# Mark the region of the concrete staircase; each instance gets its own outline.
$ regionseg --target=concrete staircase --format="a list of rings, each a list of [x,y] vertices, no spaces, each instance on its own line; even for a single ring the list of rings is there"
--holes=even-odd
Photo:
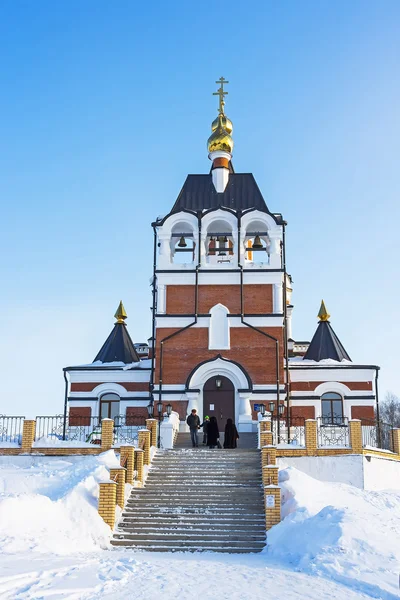
[[[133,488],[111,542],[115,546],[131,546],[138,550],[157,551],[208,551],[238,553],[260,552],[265,545],[265,518],[261,480],[260,456],[258,450],[225,450],[193,449],[160,450],[154,459],[145,487],[141,489]]]

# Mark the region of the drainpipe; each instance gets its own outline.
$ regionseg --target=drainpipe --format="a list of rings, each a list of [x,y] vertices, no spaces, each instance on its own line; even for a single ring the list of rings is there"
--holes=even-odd
[[[375,386],[376,408],[377,430],[378,444],[379,449],[381,446],[381,438],[380,417],[379,403],[378,386],[378,379],[379,367],[376,367],[375,374]]]
[[[153,343],[152,352],[151,368],[150,385],[150,390],[151,402],[154,406],[154,396],[153,392],[154,388],[155,368],[155,353],[156,349],[155,344],[155,322],[157,309],[156,278],[157,247],[157,235],[155,225],[153,224],[153,269],[152,292],[153,303],[152,310],[152,345]]]
[[[286,393],[287,415],[288,443],[290,443],[290,426],[291,422],[290,407],[290,378],[288,356],[288,328],[287,305],[287,287],[286,280],[287,276],[286,265],[286,246],[285,227],[287,223],[284,220],[283,225],[282,256],[283,276],[283,297],[284,319],[284,354],[285,360],[286,382]]]
[[[260,334],[275,342],[275,347],[276,359],[275,363],[277,394],[277,430],[278,444],[280,440],[280,420],[279,413],[280,391],[280,380],[279,357],[279,340],[273,336],[252,325],[244,320],[244,306],[243,283],[243,267],[240,262],[240,246],[238,249],[238,266],[240,270],[240,291],[241,323]],[[239,211],[238,216],[238,238],[240,244],[241,220],[241,214]]]
[[[67,412],[68,392],[68,381],[66,373],[66,371],[64,368],[63,373],[63,374],[65,382],[65,388],[64,405],[63,426],[63,436],[62,438],[65,442],[66,438],[66,426]]]

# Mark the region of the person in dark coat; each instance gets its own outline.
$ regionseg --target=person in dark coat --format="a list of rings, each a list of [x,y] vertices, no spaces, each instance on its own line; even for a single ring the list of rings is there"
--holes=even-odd
[[[203,444],[206,445],[207,443],[207,435],[208,427],[210,420],[209,416],[205,416],[203,423],[199,426],[203,428]]]
[[[237,448],[237,440],[239,436],[236,426],[233,422],[231,418],[228,418],[225,428],[224,444],[224,448]]]
[[[215,416],[211,416],[209,424],[207,430],[208,444],[209,448],[214,448],[217,446],[219,439],[219,430],[217,420]]]

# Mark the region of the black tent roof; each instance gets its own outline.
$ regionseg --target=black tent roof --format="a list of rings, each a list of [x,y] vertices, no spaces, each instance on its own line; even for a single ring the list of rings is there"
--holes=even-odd
[[[230,172],[229,179],[225,190],[222,194],[217,192],[212,181],[212,174],[204,174],[188,175],[181,191],[175,203],[171,212],[178,212],[184,209],[195,211],[199,211],[221,207],[225,207],[235,210],[244,210],[253,208],[267,213],[273,216],[277,222],[281,222],[281,216],[270,213],[263,197],[254,178],[253,174],[249,173],[238,173]]]
[[[313,360],[318,362],[325,359],[332,359],[336,361],[351,360],[339,339],[331,326],[329,321],[325,320],[321,320],[318,325],[317,329],[310,343],[308,350],[304,356],[304,360]]]
[[[140,361],[131,338],[127,330],[126,324],[122,322],[116,322],[113,329],[99,352],[93,362],[100,361],[103,363],[121,362],[128,364]]]

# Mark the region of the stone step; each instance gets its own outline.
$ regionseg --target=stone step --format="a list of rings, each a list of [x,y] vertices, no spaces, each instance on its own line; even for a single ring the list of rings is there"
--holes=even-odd
[[[203,524],[190,525],[189,521],[183,524],[178,522],[174,523],[166,523],[156,524],[149,520],[138,522],[134,520],[130,521],[121,521],[118,526],[118,531],[138,531],[142,533],[145,526],[147,532],[151,533],[160,531],[161,532],[172,533],[183,530],[190,532],[224,532],[228,531],[233,532],[261,532],[265,533],[264,519],[257,524],[242,523],[234,521],[230,524],[215,522],[215,524],[211,524],[205,521]]]
[[[226,546],[222,547],[196,546],[189,546],[183,547],[179,545],[147,546],[135,543],[131,540],[116,540],[112,539],[110,543],[114,546],[132,547],[134,550],[138,550],[156,552],[190,552],[192,553],[207,552],[237,554],[242,554],[257,553],[261,552],[265,545],[254,547],[250,545],[243,545],[239,547]]]
[[[139,548],[146,549],[158,547],[170,550],[173,548],[180,549],[184,549],[188,550],[192,548],[201,550],[212,549],[217,549],[226,547],[233,548],[242,548],[262,549],[265,545],[265,540],[250,540],[247,542],[243,540],[233,541],[228,540],[224,542],[207,540],[208,541],[198,541],[184,540],[179,542],[171,540],[170,544],[166,539],[136,541],[128,538],[121,538],[117,539],[113,538],[110,542],[114,545],[118,545],[118,542],[124,542],[120,545],[133,545]]]
[[[189,531],[185,531],[174,533],[163,533],[159,532],[151,533],[139,533],[121,532],[123,533],[116,532],[113,539],[130,539],[141,543],[154,541],[159,542],[184,542],[202,543],[205,545],[211,543],[213,544],[219,542],[232,544],[238,542],[261,542],[265,542],[265,532],[256,534],[252,533],[247,534],[243,533],[233,534],[229,532],[225,534],[213,532],[207,533],[197,533]]]

